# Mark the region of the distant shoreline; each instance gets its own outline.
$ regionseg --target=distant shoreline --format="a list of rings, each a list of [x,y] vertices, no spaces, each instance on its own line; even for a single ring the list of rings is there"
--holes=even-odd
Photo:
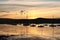
[[[54,23],[58,23],[59,25],[60,21],[60,18],[56,18],[52,19],[53,18],[49,19],[51,18],[47,19],[49,18],[43,18],[31,19],[16,19],[4,18],[0,18],[0,24],[10,24],[14,25],[19,24],[38,24],[49,23],[53,24]]]

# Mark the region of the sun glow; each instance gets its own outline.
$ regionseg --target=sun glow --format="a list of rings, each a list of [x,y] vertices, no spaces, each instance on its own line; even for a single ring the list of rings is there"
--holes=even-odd
[[[28,14],[29,18],[30,19],[34,19],[38,17],[39,11],[37,10],[29,10]]]
[[[29,19],[42,18],[52,18],[53,15],[54,17],[55,18],[59,18],[60,16],[59,17],[60,10],[59,12],[60,8],[59,6],[59,8],[55,7],[57,8],[39,8],[31,10],[29,10],[28,15]],[[57,15],[59,16],[56,16]]]

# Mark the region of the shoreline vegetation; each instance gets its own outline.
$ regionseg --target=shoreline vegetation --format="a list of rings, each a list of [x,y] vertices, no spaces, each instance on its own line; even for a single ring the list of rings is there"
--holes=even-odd
[[[55,23],[59,24],[60,22],[60,18],[53,18],[55,19],[51,18],[42,18],[30,19],[17,19],[5,18],[0,18],[0,24],[9,24],[13,25],[20,24],[41,24],[45,23],[50,24],[48,23],[52,24],[56,24]]]

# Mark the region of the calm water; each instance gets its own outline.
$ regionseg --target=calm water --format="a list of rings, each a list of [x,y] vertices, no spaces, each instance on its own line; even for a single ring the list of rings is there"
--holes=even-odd
[[[34,40],[38,40],[36,39],[41,40],[60,40],[60,26],[57,26],[53,28],[54,27],[49,27],[49,23],[48,26],[40,27],[38,27],[38,25],[42,25],[43,24],[39,24],[34,27],[32,26],[28,26],[18,25],[20,24],[16,25],[11,25],[3,24],[5,25],[1,24],[0,27],[0,35],[3,34],[4,35],[8,35],[6,34],[11,35],[16,35],[14,36],[10,36],[7,38],[13,40],[14,39],[15,40],[16,37],[16,39],[20,40],[24,40],[25,39],[20,39],[21,38],[28,38],[26,39],[25,40],[31,40],[29,39]],[[18,38],[19,38],[19,39],[18,39]]]

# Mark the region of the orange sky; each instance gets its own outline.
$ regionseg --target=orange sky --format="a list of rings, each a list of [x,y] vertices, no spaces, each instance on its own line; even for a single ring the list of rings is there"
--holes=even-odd
[[[20,11],[11,11],[8,13],[4,12],[0,12],[1,13],[3,14],[0,14],[0,18],[13,18],[22,19],[20,18],[26,19],[26,18],[30,19],[39,18],[37,17],[42,18],[52,18],[53,15],[55,19],[56,18],[60,18],[60,10],[59,12],[60,8],[60,7],[53,7],[55,8],[47,7],[37,7],[29,9],[28,9],[23,12],[26,13],[21,15]],[[4,15],[6,16],[1,16]]]
[[[29,18],[34,18],[32,19],[40,17],[45,18],[52,18],[53,15],[55,19],[56,18],[60,18],[60,10],[59,12],[60,8],[60,7],[48,8],[50,7],[38,7],[32,10],[29,10],[28,13]]]

